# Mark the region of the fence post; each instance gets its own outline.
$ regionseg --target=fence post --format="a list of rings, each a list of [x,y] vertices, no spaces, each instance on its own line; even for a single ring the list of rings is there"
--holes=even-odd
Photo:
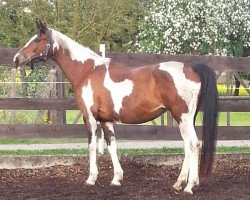
[[[230,76],[231,72],[230,71],[226,71],[226,82],[227,96],[231,95],[230,94]],[[226,112],[227,120],[227,126],[230,126],[230,112]]]
[[[26,79],[26,75],[25,68],[21,67],[20,69],[21,81],[26,83],[22,83],[22,87],[21,85],[22,89],[22,97],[27,97],[28,95],[28,83],[24,80]]]
[[[11,88],[9,96],[11,98],[15,98],[16,96],[16,69],[12,68],[14,69],[11,69]],[[8,111],[7,112],[7,121],[9,121],[10,123],[11,119],[15,119],[16,115],[16,111],[14,110],[10,110]]]
[[[58,66],[56,66],[57,76],[57,81],[62,83],[58,83],[56,86],[57,93],[57,97],[55,98],[64,98],[65,96],[65,86],[63,82],[65,82],[65,78],[60,67]],[[62,124],[66,124],[66,110],[58,110],[57,113],[57,123]]]
[[[169,126],[173,126],[173,118],[169,110],[167,113],[167,125]]]
[[[56,88],[57,82],[56,84],[57,80],[57,70],[55,69],[51,69],[49,73],[49,81],[48,79],[49,85],[49,97],[47,98],[56,99],[57,97],[57,86]],[[56,110],[48,110],[48,121],[52,122],[53,124],[58,123],[58,111]]]

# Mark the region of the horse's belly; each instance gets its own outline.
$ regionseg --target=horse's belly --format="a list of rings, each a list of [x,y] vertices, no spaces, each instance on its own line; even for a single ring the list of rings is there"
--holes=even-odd
[[[147,111],[142,109],[132,109],[134,110],[128,109],[122,109],[120,112],[120,120],[122,123],[131,124],[138,124],[147,122],[152,120],[158,117],[163,114],[166,110],[165,108],[156,108],[156,109],[151,111]]]

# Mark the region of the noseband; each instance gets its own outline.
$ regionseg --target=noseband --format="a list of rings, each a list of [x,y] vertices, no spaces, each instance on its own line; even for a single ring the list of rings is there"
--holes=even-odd
[[[44,63],[47,59],[47,57],[51,44],[51,30],[49,30],[48,35],[48,43],[47,43],[44,51],[37,56],[34,57],[29,59],[29,65],[32,70],[34,69],[34,63],[37,62],[43,61]]]

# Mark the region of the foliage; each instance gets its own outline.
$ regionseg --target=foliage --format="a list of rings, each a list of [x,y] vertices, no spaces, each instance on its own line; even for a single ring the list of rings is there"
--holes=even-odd
[[[227,94],[227,86],[224,84],[217,84],[217,86],[218,92],[220,96],[226,96]],[[246,90],[243,86],[240,86],[239,89],[239,96],[249,96],[248,92]],[[235,86],[231,86],[233,87],[229,88],[230,90],[231,96],[234,90],[235,90]],[[250,87],[247,88],[250,89]]]
[[[26,84],[25,93],[28,95],[23,95],[21,96],[32,97],[41,97],[45,88],[46,88],[46,84],[39,83],[42,82],[46,82],[47,80],[48,75],[49,71],[49,68],[45,67],[39,67],[34,70],[31,70],[29,69],[25,71],[25,75],[22,79],[23,82],[30,82]],[[22,89],[24,90],[25,85],[22,85]],[[24,94],[24,91],[23,92]]]
[[[137,38],[136,47],[136,51],[142,52],[159,53],[186,53],[223,55],[242,56],[245,48],[249,50],[250,44],[250,1],[246,0],[238,0],[234,1],[228,0],[209,0],[205,1],[191,0],[152,0],[145,2],[148,11],[140,25],[140,31]]]
[[[0,33],[0,46],[7,47],[17,47],[22,46],[35,31],[35,22],[36,18],[40,18],[46,22],[48,26],[59,30],[79,42],[92,48],[97,51],[100,43],[105,43],[108,49],[114,51],[125,50],[129,48],[127,45],[133,38],[137,31],[138,17],[143,11],[140,1],[130,0],[64,0],[36,0],[32,1],[22,0],[10,0],[6,1],[0,1],[0,22],[1,26]]]
[[[16,87],[17,88],[16,93],[16,97],[41,97],[46,86],[46,85],[39,82],[46,82],[47,76],[48,76],[49,68],[45,67],[38,67],[33,71],[29,69],[26,69],[24,73],[23,78],[19,70],[17,70],[16,81],[17,82]],[[9,96],[12,84],[11,81],[11,68],[6,66],[1,66],[0,69],[0,96],[5,97]],[[24,83],[18,83],[20,82],[26,82]]]
[[[28,124],[29,122],[28,118],[24,115],[22,113],[18,113],[15,111],[10,111],[4,110],[0,112],[0,121],[1,123],[10,124]]]

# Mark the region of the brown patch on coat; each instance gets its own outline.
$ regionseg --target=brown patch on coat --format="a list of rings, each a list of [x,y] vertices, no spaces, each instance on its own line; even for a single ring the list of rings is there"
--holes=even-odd
[[[197,83],[200,83],[200,78],[197,73],[193,71],[192,67],[190,65],[184,64],[183,71],[183,72],[185,75],[185,76],[187,79]]]
[[[129,96],[124,98],[123,103],[123,109],[120,110],[121,120],[124,123],[141,123],[149,121],[163,114],[166,110],[170,110],[173,116],[178,123],[180,121],[180,117],[183,112],[188,112],[188,108],[185,101],[179,96],[175,87],[174,82],[170,74],[159,69],[159,65],[152,65],[131,70],[130,78],[133,82],[134,86],[132,94]]]
[[[95,66],[94,60],[93,59],[89,59],[84,62],[84,63],[74,60],[72,60],[67,50],[63,50],[61,46],[59,46],[59,48],[58,52],[53,58],[58,64],[61,68],[64,73],[67,74],[67,77],[71,83],[74,89],[76,90],[77,86],[82,84],[83,80],[86,79],[94,68]],[[71,71],[70,69],[71,67]]]

